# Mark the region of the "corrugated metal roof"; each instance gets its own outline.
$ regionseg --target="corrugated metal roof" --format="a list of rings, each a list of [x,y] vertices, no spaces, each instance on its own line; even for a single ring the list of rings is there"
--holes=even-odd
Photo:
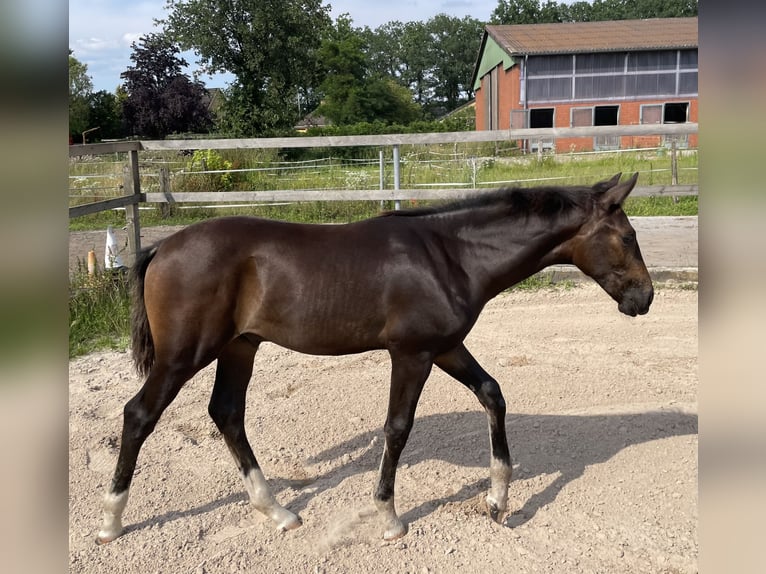
[[[662,18],[652,19],[517,25],[488,25],[485,30],[496,42],[511,54],[564,54],[573,53],[694,48],[698,47],[698,18]]]

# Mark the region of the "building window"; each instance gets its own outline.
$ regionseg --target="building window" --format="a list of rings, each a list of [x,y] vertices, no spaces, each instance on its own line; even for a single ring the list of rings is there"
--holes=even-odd
[[[698,82],[697,49],[689,50],[661,50],[634,52],[595,53],[566,55],[530,56],[527,62],[527,80],[526,89],[527,99],[530,103],[579,100],[629,99],[639,96],[662,96],[670,97],[682,95],[696,96]]]
[[[570,113],[571,127],[589,127],[593,125],[593,107],[582,107],[580,108],[572,108]]]
[[[593,111],[593,126],[615,126],[619,124],[619,105],[606,105],[604,106],[594,106]],[[594,150],[600,151],[603,150],[612,150],[620,148],[620,136],[616,135],[599,135],[594,137]]]
[[[607,105],[605,106],[594,106],[594,115],[593,126],[601,126],[618,125],[618,121],[619,105]]]
[[[663,104],[645,104],[641,106],[640,119],[641,124],[682,123],[688,122],[689,102],[668,102]],[[688,147],[688,136],[682,136],[676,135],[662,138],[662,145],[669,145],[673,140],[678,147],[684,148]]]
[[[537,108],[529,110],[529,128],[550,128],[554,127],[554,108]]]
[[[554,124],[553,120],[555,108],[533,108],[527,111],[527,121],[530,128],[552,128]],[[545,136],[526,141],[523,148],[532,152],[541,152],[547,150],[551,150],[555,148],[555,143],[552,136]]]
[[[641,106],[640,116],[640,124],[646,124],[675,123],[686,123],[688,120],[689,102],[668,102],[664,104],[645,104]]]
[[[663,111],[663,104],[642,104],[640,110],[640,124],[658,124],[662,123]]]
[[[663,123],[686,123],[688,119],[688,110],[689,106],[688,102],[674,102],[672,103],[666,103],[664,106]]]

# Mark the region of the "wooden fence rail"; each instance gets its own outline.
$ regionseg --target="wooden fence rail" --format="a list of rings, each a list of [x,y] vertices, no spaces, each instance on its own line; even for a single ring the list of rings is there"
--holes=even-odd
[[[70,207],[68,216],[72,218],[120,207],[125,208],[128,237],[128,265],[132,264],[132,258],[140,248],[139,203],[164,204],[190,202],[206,202],[210,203],[308,201],[391,200],[398,206],[401,200],[455,199],[483,191],[479,189],[454,188],[400,189],[400,176],[399,148],[403,145],[415,145],[498,142],[550,138],[610,136],[680,136],[698,133],[698,124],[694,123],[648,125],[526,129],[408,134],[230,139],[207,139],[115,142],[69,146],[69,157],[128,153],[128,164],[125,168],[123,186],[126,196]],[[143,193],[140,182],[139,151],[171,151],[209,149],[268,149],[354,147],[392,147],[394,162],[394,176],[393,189],[364,190],[350,190],[344,189],[175,193],[171,190],[169,173],[162,167],[159,174],[160,192]],[[699,192],[696,185],[638,186],[633,195],[690,195]],[[672,162],[675,163],[675,145],[672,149]]]

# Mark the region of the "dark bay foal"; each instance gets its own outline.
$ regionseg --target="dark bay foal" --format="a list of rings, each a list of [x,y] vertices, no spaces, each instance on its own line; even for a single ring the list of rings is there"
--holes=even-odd
[[[506,405],[498,384],[478,363],[462,343],[489,299],[551,264],[574,264],[617,301],[620,312],[633,316],[648,312],[654,291],[633,230],[621,206],[636,183],[638,173],[622,183],[619,175],[590,187],[543,187],[528,189],[502,189],[441,207],[399,211],[348,225],[303,225],[246,217],[216,218],[188,227],[138,254],[134,267],[133,352],[138,371],[147,377],[142,388],[125,406],[120,451],[114,475],[106,496],[98,542],[107,543],[122,534],[122,517],[140,448],[166,408],[193,374],[217,359],[216,377],[208,410],[238,465],[252,504],[284,530],[299,527],[301,518],[280,505],[272,495],[245,434],[245,395],[259,343],[267,341],[308,354],[339,355],[386,348],[391,358],[390,398],[384,427],[385,443],[374,498],[386,540],[405,535],[406,527],[396,514],[394,499],[397,464],[412,427],[416,405],[434,364],[474,392],[489,420],[491,486],[486,499],[491,516],[500,522],[506,513],[511,464],[505,429]]]

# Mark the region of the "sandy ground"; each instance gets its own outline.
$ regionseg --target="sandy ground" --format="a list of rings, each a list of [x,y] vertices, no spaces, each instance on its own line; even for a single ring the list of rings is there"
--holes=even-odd
[[[402,458],[396,491],[398,511],[411,530],[404,538],[387,544],[372,511],[372,491],[382,446],[389,364],[384,351],[331,359],[299,355],[265,343],[259,351],[248,396],[247,432],[278,501],[304,518],[302,528],[281,534],[248,504],[242,483],[229,454],[206,411],[213,380],[213,366],[199,373],[181,392],[143,448],[125,516],[126,534],[104,547],[93,543],[100,522],[100,500],[114,469],[124,404],[141,386],[126,353],[100,353],[72,360],[69,369],[69,556],[71,572],[210,573],[253,572],[310,573],[381,572],[648,573],[687,574],[698,570],[697,473],[697,291],[659,288],[648,316],[631,319],[618,313],[615,303],[592,282],[569,290],[513,292],[492,300],[466,342],[469,349],[499,382],[508,402],[507,426],[515,473],[509,489],[511,513],[502,525],[491,522],[482,504],[489,482],[487,420],[473,395],[435,368],[421,399],[413,432]]]

